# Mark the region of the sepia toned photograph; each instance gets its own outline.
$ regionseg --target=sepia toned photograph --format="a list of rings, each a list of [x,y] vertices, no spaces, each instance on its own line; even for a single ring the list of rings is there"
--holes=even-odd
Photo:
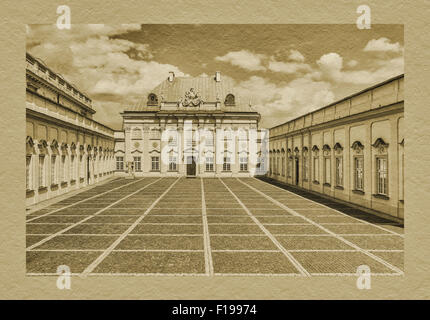
[[[404,276],[405,185],[404,62],[404,24],[373,24],[371,29],[363,31],[353,24],[72,24],[70,29],[61,29],[55,24],[28,24],[26,28],[25,80],[26,184],[25,260],[27,277],[56,276],[64,272],[75,276],[304,277],[356,277],[362,274],[381,277]]]

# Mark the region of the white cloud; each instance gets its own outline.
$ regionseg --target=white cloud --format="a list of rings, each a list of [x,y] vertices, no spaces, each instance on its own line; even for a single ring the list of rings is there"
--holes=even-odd
[[[343,71],[343,59],[338,53],[329,53],[322,56],[317,62],[321,72],[321,77],[339,83],[348,83],[358,85],[362,84],[365,85],[373,84],[387,79],[400,74],[404,72],[404,61],[403,57],[399,57],[387,60],[378,60],[372,61],[373,65],[365,70]]]
[[[399,52],[401,51],[401,47],[399,43],[398,42],[394,43],[391,43],[389,39],[384,37],[382,37],[378,39],[373,39],[369,41],[363,50],[364,51],[384,51]]]
[[[261,127],[270,127],[279,123],[326,105],[334,101],[334,95],[331,89],[330,83],[322,81],[316,81],[302,77],[283,85],[277,85],[262,77],[254,76],[237,84],[237,89],[243,98],[250,97],[254,108],[262,115]]]
[[[55,71],[60,72],[66,79],[91,96],[93,101],[93,105],[97,112],[94,119],[119,128],[121,121],[120,113],[125,106],[134,105],[148,91],[167,78],[169,71],[174,71],[177,76],[185,75],[177,66],[151,61],[152,55],[149,48],[146,44],[132,42],[124,39],[112,38],[107,35],[128,30],[135,30],[138,26],[120,26],[116,28],[99,25],[82,26],[72,35],[66,39],[59,37],[56,31],[48,28],[37,28],[29,31],[35,33],[33,40],[41,39],[29,46],[29,50],[34,56],[43,58],[44,62]],[[100,33],[104,35],[91,35]]]
[[[229,63],[235,66],[237,66],[250,71],[266,70],[266,68],[262,65],[262,61],[265,57],[265,55],[253,53],[247,50],[242,50],[240,51],[234,51],[230,52],[223,56],[219,56],[215,58],[215,60]]]
[[[307,64],[292,62],[283,62],[279,61],[271,60],[268,65],[268,69],[275,72],[281,72],[283,73],[292,74],[300,71],[309,72],[313,69]]]
[[[299,51],[292,49],[290,50],[290,54],[288,58],[293,61],[302,62],[306,61],[305,60],[305,58]]]
[[[352,68],[358,65],[358,61],[354,60],[350,60],[349,62],[348,60],[347,66]]]

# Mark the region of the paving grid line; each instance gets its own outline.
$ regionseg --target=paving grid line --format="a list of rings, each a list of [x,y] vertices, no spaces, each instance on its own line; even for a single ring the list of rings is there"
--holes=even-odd
[[[44,217],[51,214],[64,209],[71,207],[88,200],[101,196],[105,194],[113,191],[139,182],[145,179],[142,179],[144,178],[140,179],[137,179],[137,181],[134,181],[118,187],[116,187],[112,189],[99,194],[97,194],[89,198],[81,200],[69,205],[63,206],[59,208],[44,214],[36,216],[36,217],[26,220],[26,223],[29,222],[33,221],[42,217]],[[94,208],[86,208],[89,209],[96,209]],[[85,208],[81,208],[79,209],[83,209]]]
[[[115,249],[111,252],[204,252],[204,250],[198,249]],[[30,251],[33,252],[47,252],[45,251],[54,252],[102,252],[106,250],[104,249],[34,249]]]
[[[27,248],[27,250],[30,250],[42,244],[59,235],[61,235],[65,232],[86,221],[97,215],[105,210],[109,209],[111,207],[117,203],[126,199],[132,195],[137,193],[155,183],[160,180],[162,179],[160,178],[154,181],[155,182],[150,183],[126,196],[121,198],[115,202],[100,210],[95,212],[92,216],[88,216],[85,218],[64,229],[52,234],[49,236],[34,244]],[[140,182],[144,179],[139,179]]]
[[[325,205],[321,204],[321,206],[334,211],[344,216],[349,217],[356,220],[375,227],[393,234],[400,236],[404,238],[404,235],[402,234],[397,233],[393,231],[380,226],[375,224],[373,224],[364,220],[359,219],[353,216],[348,215],[336,209],[331,208]],[[259,182],[267,184],[272,187],[282,190],[291,194],[293,194],[301,198],[315,203],[318,204],[318,202],[311,200],[287,190],[281,188],[275,185],[273,185],[269,183],[258,179],[254,177],[253,179],[254,179]],[[348,209],[349,207],[344,206]],[[245,182],[240,181],[243,183]]]
[[[145,233],[140,234],[130,234],[127,236],[203,236],[200,234],[185,234],[177,233],[173,234],[169,233],[155,233],[151,234]],[[329,237],[334,237],[330,234],[308,234],[302,233],[298,234],[278,233],[272,233],[273,235],[280,236],[292,236],[299,237],[303,236],[312,237],[310,236],[320,237],[324,236]],[[66,234],[61,234],[61,236],[111,236],[118,235],[118,233],[112,233],[104,234],[100,233],[96,234],[80,233],[68,233]],[[385,236],[392,237],[397,235],[388,234],[338,234],[344,236],[352,236],[375,237]],[[221,234],[213,233],[209,236],[266,236],[262,233],[254,234]],[[26,236],[42,236],[51,235],[48,233],[34,233],[30,234],[26,234]]]
[[[208,223],[206,213],[206,205],[205,192],[203,180],[204,179],[200,178],[201,186],[201,191],[202,215],[204,234],[205,264],[205,268],[206,272],[209,276],[213,276],[214,272],[213,262],[212,257],[210,242],[210,239]]]
[[[204,249],[114,249],[113,252],[204,252]],[[32,249],[31,252],[91,252],[102,252],[106,249]],[[349,249],[290,249],[289,252],[357,252],[357,250]],[[279,250],[261,249],[213,249],[212,252],[279,252]],[[373,252],[379,253],[378,252],[386,253],[384,252],[401,253],[405,250],[398,250],[372,249],[367,250]]]
[[[191,277],[202,276],[206,277],[208,276],[204,273],[89,273],[89,274],[85,276],[123,276],[127,277],[144,276],[146,277],[151,276],[159,276],[164,277],[168,276],[179,277]],[[26,273],[26,276],[57,276],[58,278],[58,273]],[[74,276],[82,278],[82,273],[70,273],[70,276]]]
[[[276,246],[289,260],[302,276],[310,276],[309,272],[286,250],[268,230],[261,224],[257,218],[255,218],[245,205],[237,196],[222,180],[223,179],[218,178],[219,180],[230,193],[234,196],[236,200],[243,208],[248,214],[250,217],[257,225]]]
[[[83,276],[85,276],[92,272],[116,247],[139,223],[155,206],[163,197],[163,196],[169,192],[172,188],[181,178],[177,178],[151,205],[128,229],[124,232],[95,260],[88,266],[86,268],[82,273]],[[160,182],[160,179],[156,180]]]
[[[304,216],[298,213],[294,210],[281,203],[273,198],[267,195],[254,187],[238,179],[236,180],[258,193],[262,195],[288,212],[295,215],[300,216],[314,225],[326,232],[334,236],[348,245],[363,253],[373,259],[394,271],[402,275],[405,273],[402,270],[396,267],[379,257],[351,242],[343,238],[341,235],[337,234]],[[284,189],[279,188],[282,190]]]
[[[46,209],[53,206],[58,206],[58,203],[66,200],[72,197],[74,197],[80,194],[82,194],[92,190],[97,187],[103,186],[104,185],[108,185],[111,183],[116,182],[122,179],[121,177],[111,179],[107,179],[91,185],[88,185],[78,189],[72,190],[70,192],[58,195],[58,200],[50,204],[46,204],[46,206],[42,206],[43,204],[44,203],[40,203],[33,205],[36,206],[26,211],[25,215],[27,217],[38,211]],[[56,200],[56,196],[53,198],[47,200],[49,201],[53,200],[52,201]],[[43,207],[36,207],[40,205]],[[88,199],[84,199],[82,200],[86,200]],[[73,204],[75,203],[74,201]]]

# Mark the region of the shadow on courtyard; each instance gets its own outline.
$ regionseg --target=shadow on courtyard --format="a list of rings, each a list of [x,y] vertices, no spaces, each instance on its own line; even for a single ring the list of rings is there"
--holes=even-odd
[[[307,199],[323,204],[326,206],[339,211],[345,214],[371,223],[389,225],[394,225],[397,227],[404,228],[404,224],[393,221],[367,212],[360,209],[356,207],[350,206],[345,203],[341,203],[318,195],[298,187],[291,186],[273,179],[263,176],[257,177],[259,180],[264,181],[288,191],[292,192]]]

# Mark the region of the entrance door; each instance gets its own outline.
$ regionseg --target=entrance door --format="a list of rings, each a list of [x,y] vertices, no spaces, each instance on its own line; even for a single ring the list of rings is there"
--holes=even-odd
[[[187,159],[187,176],[195,176],[196,174],[196,164],[195,160],[193,156],[188,156]]]
[[[297,157],[295,160],[295,184],[298,185],[299,183],[299,160]]]

